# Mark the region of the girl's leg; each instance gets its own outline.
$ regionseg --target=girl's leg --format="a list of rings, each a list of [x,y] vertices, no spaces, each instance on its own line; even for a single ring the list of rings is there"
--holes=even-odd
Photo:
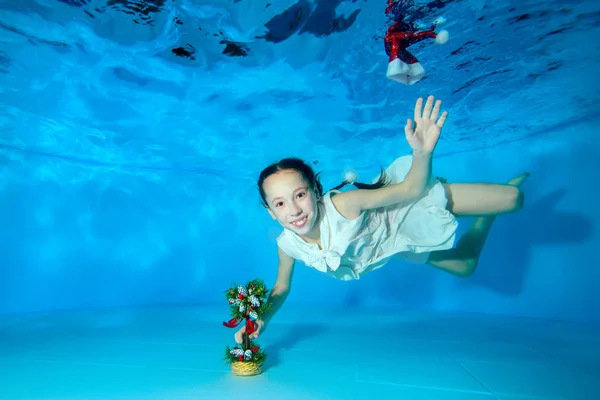
[[[490,184],[486,183],[468,184],[444,184],[448,200],[448,210],[458,217],[465,216],[493,216],[501,214],[511,213],[519,210],[523,204],[523,193],[519,187],[527,178],[530,175],[527,173],[511,179],[507,184]]]
[[[519,188],[529,175],[526,173],[510,180],[507,185],[485,184],[453,184],[445,185],[449,200],[449,211],[458,216],[477,216],[470,228],[452,249],[430,253],[428,264],[460,277],[467,277],[472,275],[476,268],[485,243],[496,216],[502,214],[514,212],[520,209],[523,204],[523,193]]]

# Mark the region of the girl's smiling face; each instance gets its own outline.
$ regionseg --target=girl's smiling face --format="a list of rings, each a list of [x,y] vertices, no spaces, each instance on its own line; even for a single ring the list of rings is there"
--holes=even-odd
[[[265,179],[263,185],[269,212],[273,219],[277,220],[281,226],[292,231],[302,237],[307,236],[314,230],[318,219],[318,202],[317,193],[298,171],[291,169],[287,169],[276,172]]]

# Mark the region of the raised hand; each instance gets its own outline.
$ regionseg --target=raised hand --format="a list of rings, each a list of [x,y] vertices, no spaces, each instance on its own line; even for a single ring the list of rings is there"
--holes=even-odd
[[[423,99],[419,98],[416,102],[414,112],[414,129],[412,120],[408,119],[405,128],[405,132],[406,138],[413,151],[424,153],[432,153],[439,139],[440,133],[448,114],[445,110],[438,119],[439,114],[442,102],[441,100],[437,100],[434,107],[434,96],[429,96],[421,115]]]

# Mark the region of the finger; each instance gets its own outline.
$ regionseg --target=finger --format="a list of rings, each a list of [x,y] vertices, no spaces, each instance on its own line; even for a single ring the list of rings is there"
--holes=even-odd
[[[415,104],[414,113],[414,119],[417,120],[420,118],[421,118],[421,112],[423,100],[422,98],[418,98]]]
[[[423,114],[422,118],[427,119],[431,117],[431,112],[433,104],[434,98],[433,96],[429,96],[427,99],[423,113]]]
[[[434,121],[437,119],[440,111],[442,102],[441,100],[437,100],[431,114],[431,120]]]
[[[442,128],[444,124],[448,114],[448,112],[444,111],[446,112],[443,112],[437,123],[437,125],[441,128]]]
[[[235,339],[238,344],[242,344],[243,342],[243,336],[245,332],[245,327],[243,327],[235,333]]]
[[[404,129],[405,129],[405,133],[408,137],[408,135],[412,135],[413,131],[413,123],[411,119],[408,119]]]

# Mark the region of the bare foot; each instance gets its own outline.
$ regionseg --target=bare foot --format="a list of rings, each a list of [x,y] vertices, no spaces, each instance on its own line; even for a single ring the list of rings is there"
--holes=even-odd
[[[511,185],[518,187],[520,187],[530,175],[531,174],[527,172],[515,177],[508,181],[508,184]]]

